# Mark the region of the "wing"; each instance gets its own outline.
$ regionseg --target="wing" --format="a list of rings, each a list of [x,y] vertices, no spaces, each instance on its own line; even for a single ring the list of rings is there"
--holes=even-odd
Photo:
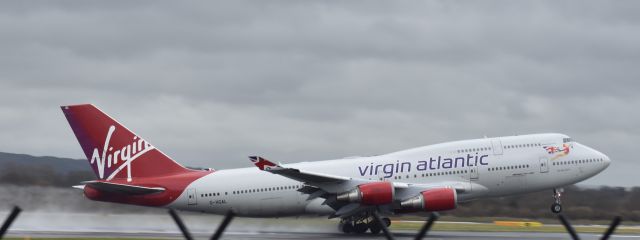
[[[260,156],[249,156],[250,160],[261,170],[286,177],[304,183],[309,186],[302,187],[301,192],[309,194],[313,192],[308,188],[310,187],[321,188],[330,193],[338,193],[346,191],[358,185],[368,183],[374,182],[376,181],[348,177],[319,173],[311,172],[294,168],[285,167],[280,164],[274,163]],[[411,184],[399,182],[393,182],[393,186],[398,190],[414,188],[422,190],[440,187],[450,187],[455,189],[459,192],[464,192],[469,191],[468,185],[463,182],[455,181],[448,181],[446,182],[440,182],[432,184]]]
[[[338,194],[350,191],[359,186],[364,184],[378,182],[370,180],[346,177],[307,171],[295,168],[287,167],[272,162],[262,157],[256,156],[251,156],[250,159],[259,169],[304,183],[306,185],[298,190],[298,191],[309,195],[308,200],[319,198],[325,198],[324,204],[328,205],[333,208],[337,212],[331,217],[346,216],[352,215],[371,208],[373,206],[366,206],[345,202],[338,201],[336,197]],[[469,190],[466,183],[454,181],[450,181],[431,184],[411,184],[399,182],[392,182],[396,196],[401,199],[410,197],[432,188],[440,188],[444,187],[453,188],[458,192],[464,192]],[[390,205],[382,207],[378,206],[378,210],[392,212],[395,206]]]
[[[101,181],[88,181],[83,183],[84,185],[103,191],[131,195],[144,195],[158,193],[165,191],[165,188],[155,187],[148,187],[132,185],[114,183]],[[80,186],[74,186],[74,188],[78,188]]]
[[[263,157],[255,156],[251,156],[250,159],[259,169],[269,172],[287,177],[301,182],[308,183],[337,183],[352,180],[352,178],[325,174],[308,172],[294,168],[287,168],[269,161]]]

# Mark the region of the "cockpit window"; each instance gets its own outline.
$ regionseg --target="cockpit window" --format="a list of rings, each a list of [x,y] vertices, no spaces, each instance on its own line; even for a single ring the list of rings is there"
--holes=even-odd
[[[572,141],[572,139],[570,138],[563,138],[563,143],[573,142]]]

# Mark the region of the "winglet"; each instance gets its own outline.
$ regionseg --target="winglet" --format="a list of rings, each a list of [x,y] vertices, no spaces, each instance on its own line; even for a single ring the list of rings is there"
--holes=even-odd
[[[254,164],[256,166],[261,170],[268,170],[279,167],[278,165],[272,162],[271,162],[264,158],[259,156],[250,156],[249,158]]]

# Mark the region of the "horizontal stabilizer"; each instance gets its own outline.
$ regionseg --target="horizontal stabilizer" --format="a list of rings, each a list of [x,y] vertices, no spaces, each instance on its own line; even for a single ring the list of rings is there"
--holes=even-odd
[[[165,188],[155,187],[147,187],[115,183],[99,181],[88,181],[82,183],[84,184],[98,190],[108,192],[124,194],[129,195],[144,195],[158,193],[165,191]]]

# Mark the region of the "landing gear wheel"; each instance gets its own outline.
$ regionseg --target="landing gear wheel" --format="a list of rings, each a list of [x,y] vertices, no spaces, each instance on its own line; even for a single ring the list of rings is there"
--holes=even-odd
[[[563,189],[559,188],[561,189],[554,188],[553,190],[553,194],[554,202],[551,206],[551,211],[556,214],[560,213],[562,210],[561,200],[561,196],[563,191]]]
[[[376,223],[376,226],[370,226],[369,228],[372,234],[376,235],[380,233],[382,229],[382,227],[381,229],[379,225],[378,227]]]
[[[391,220],[388,218],[382,218],[382,220],[385,224],[386,227],[389,227],[391,224]]]
[[[349,222],[344,222],[346,223],[341,223],[339,226],[340,230],[345,233],[350,233],[354,232],[354,226]]]
[[[378,222],[377,222],[374,221],[369,223],[369,230],[370,230],[372,234],[376,235],[380,233],[382,229],[382,228]]]
[[[551,205],[551,210],[552,212],[557,214],[561,212],[562,210],[562,205],[557,203],[555,203]]]
[[[355,233],[361,234],[366,232],[369,228],[369,226],[365,223],[356,223],[353,227]]]

